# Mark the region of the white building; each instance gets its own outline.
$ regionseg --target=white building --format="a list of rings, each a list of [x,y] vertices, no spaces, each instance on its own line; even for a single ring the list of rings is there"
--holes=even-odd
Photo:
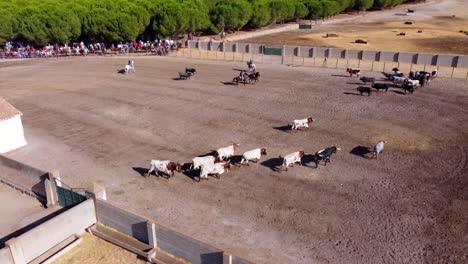
[[[21,118],[22,113],[0,96],[0,154],[2,154],[26,145],[27,144],[24,137],[24,133]]]

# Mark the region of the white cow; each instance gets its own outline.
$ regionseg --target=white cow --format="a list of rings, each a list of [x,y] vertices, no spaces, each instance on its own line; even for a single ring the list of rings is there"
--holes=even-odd
[[[406,83],[404,84],[409,84],[416,88],[417,87],[421,86],[420,85],[420,81],[418,80],[416,80],[406,79]]]
[[[146,177],[150,175],[150,173],[154,171],[157,176],[161,173],[162,173],[166,175],[173,176],[174,172],[174,171],[181,172],[182,170],[181,165],[177,163],[169,161],[170,160],[151,160],[150,164],[150,168],[146,176]]]
[[[212,165],[221,160],[217,157],[211,156],[205,156],[203,157],[196,157],[192,160],[192,164],[191,165],[190,170],[196,170],[201,168],[202,166],[207,165]]]
[[[313,122],[313,119],[310,117],[308,118],[298,120],[294,120],[291,129],[293,130],[297,130],[303,128],[309,128],[309,124]]]
[[[258,160],[260,160],[262,155],[267,155],[266,149],[264,148],[256,148],[258,149],[251,150],[244,153],[240,163],[242,164],[247,163],[247,166],[249,161],[258,162]]]
[[[296,163],[301,163],[301,159],[303,158],[305,154],[304,151],[298,151],[293,153],[292,153],[285,156],[283,159],[282,169],[288,170],[288,167],[293,166],[295,162]]]
[[[408,79],[404,77],[393,76],[392,79],[393,84],[396,86],[398,86],[403,87],[406,83]]]
[[[216,151],[218,155],[219,159],[224,160],[225,160],[233,156],[235,151],[239,146],[241,144],[234,144],[232,145],[227,147],[221,148]]]
[[[230,170],[230,164],[229,164],[225,162],[219,162],[221,163],[216,163],[209,165],[205,165],[201,166],[200,177],[200,178],[204,178],[207,179],[208,177],[208,175],[216,175],[218,179],[220,177],[218,176]]]
[[[378,155],[383,152],[385,144],[386,143],[388,142],[384,140],[380,140],[374,147],[374,149],[373,153],[372,153],[375,158],[378,158]]]

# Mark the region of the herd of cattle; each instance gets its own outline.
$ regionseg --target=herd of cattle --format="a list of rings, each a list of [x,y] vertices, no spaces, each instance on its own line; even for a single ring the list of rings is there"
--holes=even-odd
[[[214,155],[210,155],[193,158],[189,168],[185,171],[199,171],[199,179],[208,179],[209,174],[218,178],[222,174],[230,170],[232,165],[240,166],[241,165],[249,165],[249,161],[256,163],[264,156],[268,154],[266,148],[258,148],[244,152],[240,161],[238,164],[231,163],[233,157],[241,144],[233,144],[229,146],[221,148],[215,151]],[[174,172],[183,172],[183,164],[167,160],[151,160],[149,169],[146,175],[147,178],[153,171],[157,176],[164,175],[170,177],[174,175]],[[301,150],[285,155],[282,159],[282,164],[280,168],[276,168],[277,171],[288,170],[288,167],[292,167],[297,163],[302,164],[302,159],[305,157],[306,153]],[[317,152],[313,155],[313,159],[317,168],[319,164],[323,161],[325,167],[331,160],[332,155],[342,149],[335,146],[331,146]],[[377,158],[379,154],[383,152],[386,141],[382,140],[375,145],[371,154],[373,158]]]
[[[173,176],[175,172],[185,172],[198,171],[198,179],[208,179],[209,175],[219,178],[224,173],[230,170],[233,165],[239,167],[242,165],[249,165],[249,162],[258,162],[262,157],[267,155],[267,148],[258,148],[244,152],[240,160],[236,163],[232,160],[239,148],[240,144],[232,144],[232,145],[218,149],[209,155],[194,157],[191,163],[186,163],[182,164],[167,160],[151,160],[149,170],[145,176],[147,177],[153,172],[157,175],[165,175],[169,177]],[[392,83],[376,82],[375,78],[367,77],[361,77],[360,80],[365,84],[372,83],[372,87],[364,87],[362,86],[357,88],[361,95],[364,93],[371,94],[371,88],[388,91],[391,86],[403,88],[407,92],[413,93],[420,86],[428,85],[438,74],[437,69],[431,73],[423,71],[411,72],[406,78],[397,68],[393,68],[393,74],[383,73],[388,81]],[[295,163],[303,164],[303,159],[306,155],[305,151],[301,150],[282,156],[282,165],[278,168],[273,168],[277,171],[288,170],[289,167],[293,167]],[[310,156],[315,164],[316,169],[322,161],[325,167],[331,160],[332,155],[341,149],[335,146],[331,146],[321,150]],[[313,118],[309,117],[303,119],[293,120],[292,125],[289,126],[292,131],[297,130],[308,129],[313,122]],[[381,139],[374,147],[371,153],[371,158],[376,158],[383,152],[386,141]],[[195,74],[196,70],[192,68],[186,68],[184,72],[179,73],[180,79],[188,79]],[[359,78],[361,71],[360,69],[348,68],[347,70],[351,78],[354,74]],[[133,61],[130,61],[131,69],[134,70]]]
[[[391,86],[396,87],[403,89],[405,93],[413,94],[417,88],[430,84],[431,80],[438,76],[438,70],[434,70],[434,71],[430,73],[425,71],[417,71],[415,72],[411,71],[407,77],[402,73],[400,72],[398,68],[394,68],[392,73],[388,73],[382,72],[386,79],[392,83],[387,83],[383,82],[377,83],[374,77],[361,77],[360,80],[365,84],[372,83],[372,87],[362,86],[358,87],[357,91],[362,95],[366,93],[369,97],[372,92],[372,88],[376,89],[377,91],[382,90],[388,91]],[[361,71],[360,69],[352,68],[346,68],[351,78],[354,74],[359,78]]]
[[[153,171],[157,176],[164,175],[170,177],[174,175],[174,172],[183,172],[183,166],[187,168],[184,171],[199,171],[199,179],[208,179],[209,174],[219,179],[220,175],[230,170],[233,165],[240,167],[242,165],[249,165],[249,162],[257,163],[262,157],[267,155],[267,148],[258,148],[244,152],[239,162],[235,163],[231,161],[241,145],[236,143],[229,146],[217,149],[213,154],[204,156],[194,157],[191,163],[186,163],[182,164],[167,160],[151,160],[149,169],[146,175],[147,178]],[[278,168],[273,168],[277,171],[288,170],[289,167],[293,167],[298,162],[301,166],[306,153],[302,150],[282,156],[282,165]],[[316,152],[312,157],[316,168],[322,161],[325,167],[331,160],[332,155],[342,149],[335,146],[331,146]],[[307,129],[314,120],[310,117],[304,119],[294,120],[290,130],[296,130]],[[383,152],[386,141],[380,140],[374,147],[373,151],[371,152],[372,158],[376,158]],[[188,168],[185,165],[191,164]]]

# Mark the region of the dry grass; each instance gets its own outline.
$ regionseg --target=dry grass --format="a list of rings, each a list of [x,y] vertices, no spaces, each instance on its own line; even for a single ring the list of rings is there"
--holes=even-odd
[[[136,255],[126,250],[86,233],[83,237],[83,241],[77,246],[71,250],[66,254],[53,263],[56,264],[80,264],[84,263],[89,264],[115,264],[120,263],[125,264],[129,263],[142,264],[147,262],[138,258]]]
[[[245,40],[245,42],[250,42],[266,44],[274,46],[289,45],[314,46],[364,50],[382,50],[408,52],[453,54],[468,54],[468,36],[460,31],[468,31],[468,11],[465,5],[459,4],[437,10],[423,7],[415,13],[408,16],[395,16],[393,11],[378,13],[372,13],[362,16],[358,16],[352,21],[338,21],[316,27],[311,31],[303,31],[287,32]],[[369,44],[359,44],[354,42],[358,39],[367,39]],[[325,37],[327,33],[337,33],[339,37],[329,38]],[[400,36],[399,32],[405,32],[406,36]],[[410,20],[413,24],[404,24]],[[447,6],[451,1],[446,1]]]

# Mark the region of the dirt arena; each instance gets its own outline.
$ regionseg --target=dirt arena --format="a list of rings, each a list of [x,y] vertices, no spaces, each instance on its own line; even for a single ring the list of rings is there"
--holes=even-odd
[[[466,263],[468,258],[468,169],[467,165],[468,133],[468,81],[439,78],[412,95],[405,95],[398,89],[373,93],[370,97],[358,95],[356,89],[361,83],[357,79],[347,77],[342,70],[274,65],[256,65],[263,78],[257,85],[236,86],[227,84],[246,64],[157,57],[136,57],[136,74],[124,75],[116,73],[129,59],[124,57],[86,57],[0,63],[0,94],[22,111],[26,137],[29,145],[6,155],[46,170],[59,169],[65,182],[73,187],[86,187],[95,181],[106,187],[111,201],[130,210],[156,220],[164,225],[258,263]],[[218,179],[197,182],[182,173],[170,179],[140,176],[148,169],[150,159],[168,159],[187,163],[194,157],[234,142],[241,143],[240,152],[266,146],[269,155],[257,164],[235,169]],[[332,144],[342,148],[327,166],[296,166],[284,172],[275,172],[272,167],[281,163],[278,157],[301,149],[311,154]],[[291,120],[310,116],[316,120],[306,132],[288,133],[283,129]],[[377,160],[362,157],[363,148],[373,146],[380,138],[388,141],[384,154]],[[173,80],[180,71],[189,66],[198,68],[196,76],[186,81]],[[379,73],[363,73],[367,76],[382,77]]]
[[[429,0],[425,3],[404,5],[382,11],[373,11],[360,13],[342,14],[325,21],[322,25],[315,26],[312,31],[294,31],[268,35],[256,38],[243,40],[243,42],[265,44],[274,46],[283,45],[294,45],[328,47],[362,50],[375,50],[409,52],[449,54],[468,54],[468,35],[458,31],[468,31],[468,6],[465,0]],[[358,39],[369,40],[368,44],[362,45],[354,42]],[[327,33],[336,33],[338,37],[326,38]],[[406,13],[407,8],[415,9],[415,13]],[[404,23],[408,21],[412,22],[411,26]],[[400,36],[401,31],[407,34],[404,36]]]

